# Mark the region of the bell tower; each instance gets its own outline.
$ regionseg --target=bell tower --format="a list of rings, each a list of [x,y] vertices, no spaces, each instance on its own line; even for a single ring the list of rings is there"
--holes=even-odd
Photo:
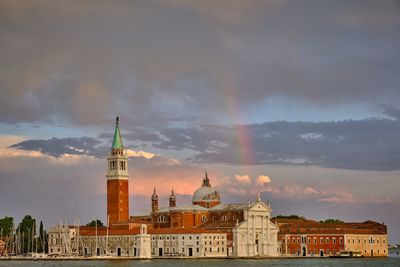
[[[158,196],[156,192],[156,188],[154,186],[154,190],[152,196],[152,213],[156,212],[157,210],[158,212]]]
[[[109,224],[128,221],[129,217],[129,204],[128,177],[129,179],[128,170],[128,164],[127,166],[128,158],[126,152],[123,146],[119,128],[119,119],[117,116],[113,141],[110,154],[107,158],[107,172],[106,176],[107,180],[107,213],[109,220]]]

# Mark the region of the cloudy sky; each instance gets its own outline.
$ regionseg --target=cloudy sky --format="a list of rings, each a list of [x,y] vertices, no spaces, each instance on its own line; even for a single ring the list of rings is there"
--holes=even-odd
[[[193,192],[200,184],[206,169],[212,184],[220,193],[224,202],[240,202],[253,199],[259,191],[264,201],[270,200],[274,214],[298,214],[313,219],[337,218],[348,221],[376,220],[388,224],[391,243],[400,241],[400,120],[400,2],[387,0],[310,1],[302,0],[190,1],[182,0],[144,1],[0,1],[0,216],[15,216],[18,220],[28,212],[49,226],[61,220],[86,222],[96,217],[105,220],[106,214],[105,158],[109,152],[116,116],[120,116],[120,121],[124,144],[129,150],[131,214],[150,207],[150,196],[155,184],[164,206],[172,187],[178,195],[178,203],[189,203]]]

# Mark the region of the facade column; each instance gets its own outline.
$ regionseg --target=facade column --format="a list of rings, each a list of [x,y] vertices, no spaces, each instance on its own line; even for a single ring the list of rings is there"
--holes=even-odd
[[[267,236],[266,240],[267,242],[266,247],[267,245],[267,255],[270,255],[270,246],[271,242],[269,233],[269,216],[267,216],[267,227],[266,232]]]
[[[266,216],[261,215],[260,217],[261,219],[261,251],[260,255],[264,255],[265,253],[264,254],[265,249],[264,242],[265,242],[264,235],[264,221],[266,217]]]
[[[255,215],[252,215],[252,238],[251,243],[252,251],[252,255],[250,256],[254,256],[255,254]]]
[[[248,210],[247,213],[247,225],[246,242],[246,253],[247,255],[245,256],[249,256],[250,254],[250,236],[249,238],[250,230],[250,216]]]

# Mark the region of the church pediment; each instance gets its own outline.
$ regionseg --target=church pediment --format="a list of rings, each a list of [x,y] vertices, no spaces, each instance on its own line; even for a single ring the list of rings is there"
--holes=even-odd
[[[259,211],[270,212],[272,211],[270,207],[262,201],[260,200],[261,201],[257,201],[252,203],[250,209],[249,207],[249,211]]]

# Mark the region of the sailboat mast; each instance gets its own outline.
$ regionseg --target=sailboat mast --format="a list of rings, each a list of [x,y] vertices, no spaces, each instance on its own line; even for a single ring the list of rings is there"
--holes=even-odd
[[[106,244],[106,254],[108,257],[108,245],[109,231],[109,216],[108,214],[107,221],[107,229]]]
[[[97,240],[98,242],[97,237],[97,218],[96,220],[95,227],[96,233],[96,237],[95,244],[96,248],[95,251],[97,257],[97,251],[98,247]]]

